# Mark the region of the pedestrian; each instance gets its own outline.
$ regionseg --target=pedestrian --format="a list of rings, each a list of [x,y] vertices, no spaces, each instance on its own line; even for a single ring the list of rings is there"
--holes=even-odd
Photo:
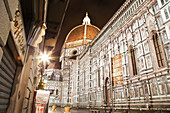
[[[109,113],[112,113],[112,109],[110,109]]]

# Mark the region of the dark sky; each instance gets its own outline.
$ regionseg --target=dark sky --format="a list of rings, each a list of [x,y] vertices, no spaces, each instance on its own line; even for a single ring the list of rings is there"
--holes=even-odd
[[[104,27],[104,26],[110,19],[113,15],[125,1],[126,0],[70,0],[68,7],[66,11],[64,20],[60,31],[59,34],[54,51],[53,52],[54,54],[52,55],[56,56],[60,56],[60,51],[63,44],[67,35],[71,29],[78,25],[82,24],[82,21],[85,16],[86,12],[88,12],[89,17],[91,20],[91,24],[96,26],[101,29]],[[47,24],[48,26],[48,21],[51,21],[56,22],[60,20],[62,16],[61,16],[64,12],[64,10],[63,10],[66,5],[67,0],[49,0],[49,5],[47,17]],[[56,68],[57,68],[61,67],[58,65],[60,65],[57,61]],[[63,1],[62,3],[60,2]],[[57,28],[56,30],[58,30]]]

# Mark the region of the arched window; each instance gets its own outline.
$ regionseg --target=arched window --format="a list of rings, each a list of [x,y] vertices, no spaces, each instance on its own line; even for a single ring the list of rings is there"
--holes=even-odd
[[[137,70],[135,57],[135,53],[133,48],[131,46],[130,51],[130,56],[132,65],[133,75],[137,75]]]
[[[163,53],[163,49],[161,47],[161,42],[158,37],[157,33],[156,33],[154,34],[153,35],[153,42],[155,50],[158,63],[158,66],[161,67],[165,65],[164,62]]]
[[[100,87],[100,70],[98,70],[98,87]]]
[[[164,13],[167,20],[169,17],[167,10],[166,8],[164,11]]]
[[[85,72],[84,70],[83,77],[83,88],[85,88],[86,77]]]
[[[56,89],[56,95],[58,95],[58,89]]]
[[[90,97],[90,102],[92,99],[91,98],[91,94]]]
[[[164,0],[161,0],[162,5],[164,5]]]

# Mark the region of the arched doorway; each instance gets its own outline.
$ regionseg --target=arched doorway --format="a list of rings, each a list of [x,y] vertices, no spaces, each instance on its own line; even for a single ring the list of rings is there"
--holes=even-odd
[[[105,104],[108,106],[110,106],[110,89],[109,84],[109,80],[108,76],[105,80]]]

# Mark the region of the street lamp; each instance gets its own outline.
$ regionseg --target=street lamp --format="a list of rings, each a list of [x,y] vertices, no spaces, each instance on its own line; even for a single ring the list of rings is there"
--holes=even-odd
[[[38,58],[41,63],[42,61],[42,67],[44,68],[41,68],[41,75],[43,75],[43,73],[46,67],[46,63],[49,63],[50,61],[50,56],[49,58],[50,54],[48,52],[48,55],[45,51],[44,53],[41,52],[39,57]],[[39,90],[40,88],[43,89],[45,84],[46,82],[47,84],[47,80],[46,79],[43,83],[44,78],[45,77],[41,76],[39,86]]]
[[[40,53],[40,57],[39,57],[42,62],[49,62],[50,56],[49,58],[49,53],[48,55],[45,51],[44,53]]]

